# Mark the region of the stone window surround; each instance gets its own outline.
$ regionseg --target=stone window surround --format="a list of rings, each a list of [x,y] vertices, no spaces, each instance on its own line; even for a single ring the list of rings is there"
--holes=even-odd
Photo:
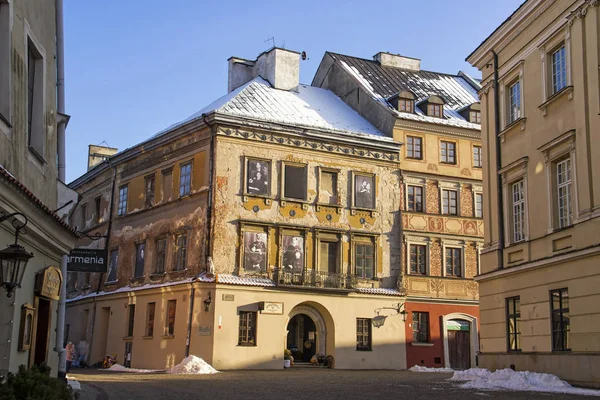
[[[335,207],[339,208],[343,207],[340,195],[340,175],[341,169],[318,166],[318,180],[317,195],[316,204],[331,207]],[[336,175],[336,189],[337,203],[335,204],[324,203],[320,202],[321,193],[322,173],[324,172],[332,173]],[[308,191],[308,184],[307,189]]]
[[[442,247],[442,277],[450,277],[458,279],[465,279],[466,269],[465,261],[466,261],[465,253],[466,245],[465,241],[461,240],[441,239]],[[461,250],[461,277],[448,276],[446,272],[446,248],[456,248]]]
[[[427,237],[417,236],[405,236],[406,250],[406,275],[425,276],[431,276],[430,267],[430,250],[431,238]],[[410,245],[422,245],[426,246],[425,256],[426,271],[425,275],[418,273],[412,273],[410,266]]]
[[[528,157],[524,157],[509,164],[498,171],[501,175],[502,185],[502,192],[504,207],[504,222],[505,226],[504,233],[504,239],[507,247],[519,243],[527,242],[529,238],[528,207],[528,194],[527,173]],[[513,184],[523,179],[525,205],[524,218],[524,240],[515,243],[513,235],[512,200],[512,184]]]
[[[500,116],[501,132],[521,122],[521,130],[525,130],[525,107],[524,86],[524,61],[521,60],[499,79],[500,96]],[[520,81],[520,117],[513,121],[509,121],[509,89],[516,81]]]
[[[463,187],[464,186],[457,182],[451,182],[440,180],[438,182],[439,195],[440,207],[440,215],[447,215],[455,217],[461,216],[461,198]],[[443,214],[443,190],[451,190],[456,191],[457,195],[457,214]]]
[[[562,93],[568,93],[569,100],[573,99],[572,92],[571,51],[571,36],[570,27],[567,23],[564,28],[555,33],[538,47],[540,53],[541,65],[542,103],[539,107],[545,117],[547,114],[547,105]],[[559,49],[563,44],[565,48],[566,86],[554,94],[552,84],[552,55],[555,50]]]
[[[484,205],[483,198],[483,186],[481,185],[477,185],[473,184],[471,188],[473,196],[473,215],[476,219],[480,217],[476,217],[476,199],[477,195],[481,195],[482,197],[482,217],[480,218],[483,218],[483,203]]]
[[[308,202],[308,163],[302,163],[285,161],[281,160],[280,172],[281,188],[280,199],[283,201],[297,202],[301,203]],[[288,166],[299,168],[304,168],[304,198],[302,199],[285,197],[285,182],[286,180],[285,167]]]
[[[417,212],[419,211],[408,211],[408,187],[411,186],[417,186],[422,188],[422,213],[426,213],[427,208],[426,207],[426,200],[427,178],[403,176],[404,190],[404,198],[405,210],[410,212]]]
[[[551,233],[558,229],[558,219],[555,220],[557,212],[554,200],[556,189],[553,170],[557,162],[570,158],[571,162],[571,176],[572,198],[571,196],[572,216],[571,225],[577,224],[579,215],[577,181],[576,154],[576,130],[570,130],[538,148],[544,156],[545,163],[548,209],[548,233]]]

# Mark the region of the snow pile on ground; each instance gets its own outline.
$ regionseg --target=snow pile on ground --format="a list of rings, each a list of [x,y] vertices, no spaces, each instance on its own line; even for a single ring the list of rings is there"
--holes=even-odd
[[[408,370],[414,372],[435,373],[449,373],[454,372],[454,370],[450,368],[432,368],[416,365],[415,365]]]
[[[69,379],[67,382],[68,386],[69,386],[74,390],[81,390],[81,385],[78,381]]]
[[[191,355],[187,357],[180,363],[171,368],[167,373],[174,374],[213,374],[219,372],[201,358]]]
[[[121,372],[136,373],[152,373],[163,372],[163,370],[155,370],[137,369],[125,367],[119,364],[115,364],[113,365],[107,369],[101,369],[101,371]]]
[[[479,368],[475,368],[463,371],[456,371],[450,380],[461,381],[468,381],[459,387],[467,389],[501,390],[512,390],[562,393],[583,395],[600,396],[600,390],[592,390],[575,388],[555,375],[525,371],[515,371],[511,369],[503,369],[492,372],[488,370]]]

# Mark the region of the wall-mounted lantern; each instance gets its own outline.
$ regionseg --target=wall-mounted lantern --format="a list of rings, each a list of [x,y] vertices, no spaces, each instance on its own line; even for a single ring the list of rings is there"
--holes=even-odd
[[[208,313],[210,310],[210,306],[212,302],[211,297],[211,292],[208,292],[208,297],[203,301],[204,307],[204,311]]]
[[[391,310],[396,311],[397,314],[401,316],[403,322],[406,322],[407,317],[408,313],[404,308],[404,303],[397,303],[389,307],[381,307],[374,310],[377,314],[372,320],[372,325],[377,328],[378,328],[384,325],[387,316],[379,315],[379,310]]]
[[[11,214],[0,216],[0,224],[11,217],[20,216],[26,221],[23,223],[15,218],[11,223],[15,229],[15,243],[0,251],[0,284],[7,292],[7,297],[11,297],[13,292],[16,288],[20,288],[26,267],[29,260],[33,257],[33,253],[29,253],[25,251],[24,247],[18,244],[18,238],[20,233],[26,233],[26,226],[28,222],[27,217],[21,213],[16,212]]]

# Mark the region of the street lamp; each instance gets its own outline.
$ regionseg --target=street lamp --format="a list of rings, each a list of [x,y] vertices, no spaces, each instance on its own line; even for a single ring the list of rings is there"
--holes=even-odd
[[[15,219],[11,222],[15,230],[15,243],[0,251],[0,284],[7,292],[7,297],[11,297],[13,292],[16,288],[20,288],[26,267],[29,260],[33,257],[33,253],[27,253],[22,246],[18,244],[18,238],[20,233],[26,233],[26,226],[28,222],[27,217],[19,212],[6,215],[0,217],[0,223],[14,216],[18,215],[24,218],[25,222],[23,223]]]

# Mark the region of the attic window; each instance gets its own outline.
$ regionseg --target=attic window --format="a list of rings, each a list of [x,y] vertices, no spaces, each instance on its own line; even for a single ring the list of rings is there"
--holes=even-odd
[[[465,120],[475,124],[481,124],[481,103],[477,102],[464,107],[459,110],[459,112]]]
[[[481,124],[481,112],[479,111],[475,111],[471,110],[469,114],[470,115],[469,119],[471,123],[480,124]]]
[[[410,113],[414,113],[414,108],[415,100],[416,96],[412,92],[408,91],[402,91],[398,93],[397,100],[398,102],[397,107],[398,111],[403,112]]]
[[[440,104],[428,104],[428,109],[427,113],[429,116],[441,118],[443,117],[443,106]]]
[[[424,113],[428,116],[439,118],[444,118],[443,105],[444,107],[445,102],[440,96],[433,95],[428,98],[420,103],[419,106]]]

